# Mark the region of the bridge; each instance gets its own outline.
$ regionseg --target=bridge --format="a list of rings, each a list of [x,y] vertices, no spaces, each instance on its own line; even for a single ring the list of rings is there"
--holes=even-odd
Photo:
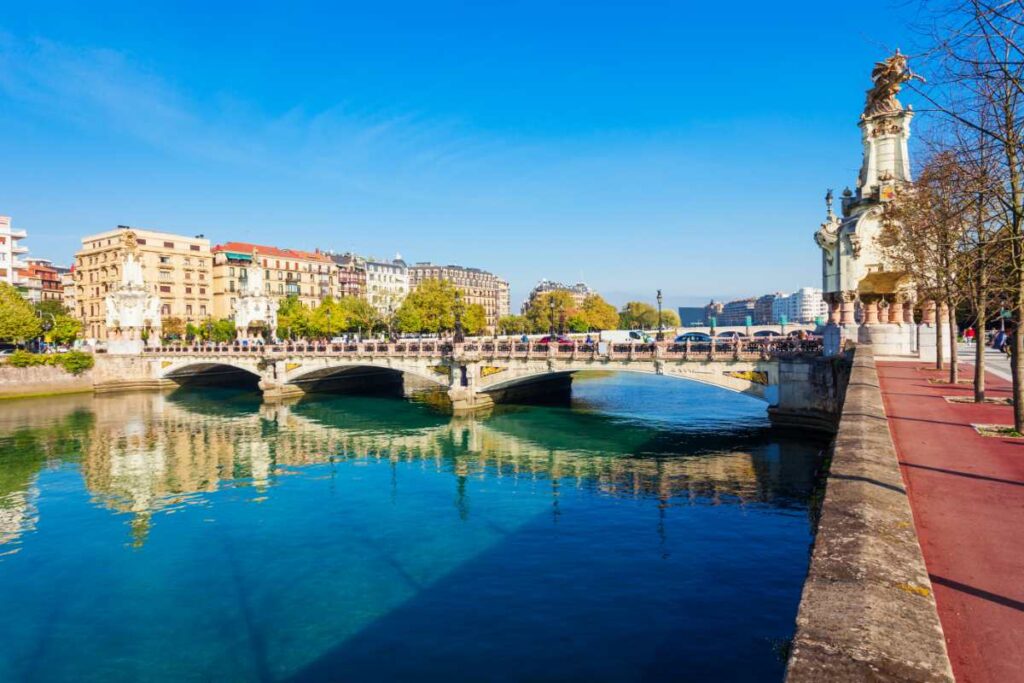
[[[176,345],[147,348],[141,355],[98,354],[96,372],[96,391],[160,388],[195,382],[248,381],[258,387],[267,401],[275,401],[341,385],[352,387],[400,386],[406,394],[429,388],[446,395],[455,414],[466,414],[488,409],[496,403],[541,397],[570,389],[572,373],[583,371],[631,372],[665,376],[714,386],[764,400],[773,419],[804,421],[812,415],[809,426],[831,429],[838,404],[833,364],[821,358],[821,341],[767,338],[678,343],[523,343],[512,340],[472,340],[458,344],[434,340],[338,344],[310,343],[271,345]]]

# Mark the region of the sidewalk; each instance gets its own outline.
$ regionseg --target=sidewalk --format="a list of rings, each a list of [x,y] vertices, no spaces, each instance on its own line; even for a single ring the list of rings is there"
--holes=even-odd
[[[932,385],[927,380],[947,376],[920,363],[878,362],[878,372],[885,407],[911,504],[925,561],[930,574],[954,672],[958,682],[1024,682],[1024,439],[981,437],[970,427],[972,423],[1013,424],[1009,405],[948,403],[944,396],[972,396],[971,386]],[[1009,397],[1009,382],[992,373],[987,374],[989,397]],[[972,368],[966,365],[962,377],[971,377]]]

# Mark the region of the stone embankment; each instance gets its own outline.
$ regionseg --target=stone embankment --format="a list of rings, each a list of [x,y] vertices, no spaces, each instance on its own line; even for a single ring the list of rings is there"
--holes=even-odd
[[[858,346],[836,436],[809,572],[804,588],[787,670],[787,683],[834,681],[954,681],[928,574],[924,562],[883,405],[871,346]]]
[[[60,367],[50,366],[16,367],[0,364],[0,399],[47,395],[92,392],[94,383],[93,371],[89,370],[77,375],[71,374]]]

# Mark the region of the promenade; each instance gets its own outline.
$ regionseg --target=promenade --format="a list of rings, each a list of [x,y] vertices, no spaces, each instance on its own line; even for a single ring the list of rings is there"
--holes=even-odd
[[[1012,424],[1011,408],[1006,405],[947,402],[946,397],[973,395],[970,383],[957,386],[929,381],[948,378],[948,372],[934,370],[919,362],[878,362],[878,373],[884,402],[935,597],[956,679],[962,682],[1024,682],[1024,439],[982,437],[970,425],[981,423]],[[1004,361],[987,374],[988,396],[1002,399],[1010,395]],[[974,369],[965,363],[961,376],[969,380]]]

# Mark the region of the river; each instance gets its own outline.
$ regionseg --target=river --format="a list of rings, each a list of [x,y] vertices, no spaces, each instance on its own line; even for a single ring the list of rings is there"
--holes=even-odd
[[[262,405],[258,394],[229,389],[193,388],[166,394],[86,395],[0,402],[0,681],[455,681],[543,681],[780,680],[810,554],[810,508],[823,441],[774,433],[757,400],[698,384],[650,376],[578,377],[569,407],[508,406],[483,419],[451,418],[419,403],[378,397],[319,395],[288,406]]]

